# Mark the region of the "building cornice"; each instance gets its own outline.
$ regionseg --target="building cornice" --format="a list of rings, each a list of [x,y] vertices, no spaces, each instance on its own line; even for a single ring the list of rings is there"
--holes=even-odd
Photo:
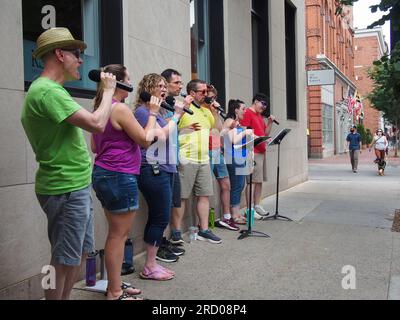
[[[334,70],[335,70],[335,74],[349,86],[353,89],[355,90],[357,88],[355,84],[335,65],[330,59],[323,54],[318,54],[316,58],[316,59],[320,64],[322,63]]]
[[[374,28],[372,29],[356,29],[355,32],[355,38],[373,37],[373,36],[377,37],[379,43],[379,47],[381,55],[382,56],[388,53],[388,46],[385,41],[382,28]]]

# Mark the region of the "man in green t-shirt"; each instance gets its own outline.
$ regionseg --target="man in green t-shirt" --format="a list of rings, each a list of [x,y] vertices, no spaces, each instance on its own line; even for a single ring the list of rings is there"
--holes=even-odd
[[[34,58],[43,60],[44,69],[40,77],[32,83],[26,97],[21,117],[22,124],[39,164],[39,168],[36,174],[35,191],[40,204],[48,219],[48,235],[51,246],[51,264],[55,270],[56,281],[55,287],[44,291],[46,299],[69,299],[72,288],[77,279],[81,265],[85,262],[86,255],[94,250],[93,214],[90,185],[91,179],[91,160],[81,128],[94,133],[104,131],[111,113],[111,105],[116,83],[115,77],[110,74],[101,73],[101,84],[104,89],[101,106],[92,114],[77,104],[63,87],[65,82],[80,80],[78,68],[84,63],[80,55],[86,48],[86,43],[74,39],[67,28],[51,28],[40,35],[37,41],[37,48],[33,54]]]

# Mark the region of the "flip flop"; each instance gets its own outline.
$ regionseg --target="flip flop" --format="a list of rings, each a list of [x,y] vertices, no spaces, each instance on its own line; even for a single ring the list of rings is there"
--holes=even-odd
[[[141,290],[125,283],[122,283],[121,288],[123,291],[130,295],[139,295],[143,292]],[[106,288],[104,295],[107,296],[108,292],[108,288]]]
[[[158,266],[165,272],[173,276],[175,276],[175,272],[171,270],[160,265]]]
[[[139,275],[141,279],[147,280],[166,281],[171,280],[175,277],[174,276],[168,273],[158,266],[153,270],[151,270],[145,266],[143,270]]]
[[[247,224],[246,219],[245,217],[241,217],[239,218],[237,217],[233,219],[235,223],[235,224],[240,225],[245,225]]]
[[[140,301],[144,300],[143,298],[135,296],[133,296],[125,292],[123,292],[118,298],[114,299],[108,299],[108,301],[115,301],[124,300],[131,301],[140,300]]]

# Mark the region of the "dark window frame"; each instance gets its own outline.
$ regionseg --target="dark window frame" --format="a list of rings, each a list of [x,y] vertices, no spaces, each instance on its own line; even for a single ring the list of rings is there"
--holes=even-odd
[[[265,94],[270,98],[270,55],[269,32],[269,1],[263,0],[252,0],[252,8],[251,12],[252,18],[252,49],[253,55],[252,59],[253,77],[253,93],[255,94],[260,92]]]
[[[296,42],[297,34],[296,26],[297,18],[297,9],[289,0],[285,0],[285,37],[286,69],[286,85],[287,119],[289,120],[298,121],[298,107],[297,98],[298,90],[297,85],[298,81],[297,76],[297,46]]]
[[[210,26],[209,30],[212,30],[209,35],[210,43],[210,82],[218,89],[218,97],[219,103],[224,107],[226,104],[225,59],[224,23],[224,11],[223,0],[211,0],[209,3],[209,12],[208,14]]]
[[[100,66],[103,66],[114,63],[119,64],[124,64],[123,43],[123,5],[122,0],[99,0],[99,11],[100,49]],[[75,98],[92,99],[96,96],[96,91],[92,90],[66,87],[65,89]],[[32,82],[30,81],[24,81],[25,92],[27,92]]]

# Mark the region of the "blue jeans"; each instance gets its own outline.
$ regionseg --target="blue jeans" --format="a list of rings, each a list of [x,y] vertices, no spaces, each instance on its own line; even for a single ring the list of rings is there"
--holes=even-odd
[[[226,166],[224,157],[220,150],[211,150],[213,151],[209,151],[210,161],[211,170],[214,174],[214,175],[218,180],[223,179],[229,177],[229,174],[227,170],[227,166]]]
[[[169,223],[170,213],[172,204],[173,184],[173,174],[160,170],[160,175],[153,175],[152,165],[146,165],[141,167],[141,173],[138,177],[138,183],[139,189],[142,193],[148,205],[148,219],[144,233],[144,241],[148,244],[156,247],[160,246],[163,236],[164,231]]]
[[[238,165],[234,163],[232,164],[227,164],[227,168],[229,173],[231,187],[230,194],[230,205],[232,208],[237,207],[239,207],[241,202],[241,195],[245,186],[245,182],[246,176],[242,175],[238,175],[236,171],[239,168],[243,168],[246,166],[244,165]]]
[[[131,174],[116,172],[107,170],[95,165],[93,170],[92,179],[93,189],[95,190],[97,198],[98,198],[104,208],[111,213],[115,215],[120,214],[124,214],[129,212],[136,211],[139,207],[139,199],[137,184],[137,179],[135,175]]]

